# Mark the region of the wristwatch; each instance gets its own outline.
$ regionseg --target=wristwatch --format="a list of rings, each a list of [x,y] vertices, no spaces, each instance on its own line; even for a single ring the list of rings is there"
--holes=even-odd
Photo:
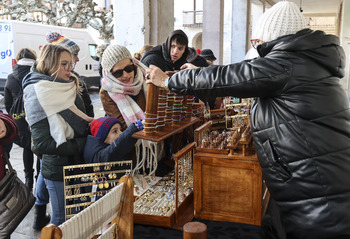
[[[165,87],[163,88],[168,89],[169,89],[168,86],[169,77],[167,78],[166,79],[164,85],[165,83]]]

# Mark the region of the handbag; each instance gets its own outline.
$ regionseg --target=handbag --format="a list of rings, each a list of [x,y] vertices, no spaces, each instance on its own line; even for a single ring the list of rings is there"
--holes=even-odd
[[[35,202],[35,198],[32,193],[18,177],[16,171],[12,167],[6,154],[4,154],[5,159],[9,169],[4,177],[0,181],[0,239],[8,238],[32,208]]]

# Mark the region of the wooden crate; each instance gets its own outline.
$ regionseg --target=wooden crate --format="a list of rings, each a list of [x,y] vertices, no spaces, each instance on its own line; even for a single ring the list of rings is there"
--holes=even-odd
[[[255,153],[251,153],[244,156],[243,154],[230,155],[196,152],[194,156],[194,183],[194,201],[195,217],[209,220],[233,222],[257,225],[261,225],[261,221],[265,212],[270,196],[266,187],[263,183],[261,169]]]

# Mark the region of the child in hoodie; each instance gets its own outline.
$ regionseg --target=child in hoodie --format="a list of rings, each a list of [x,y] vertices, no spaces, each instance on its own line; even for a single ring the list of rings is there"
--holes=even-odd
[[[122,131],[122,127],[121,122],[117,119],[113,117],[102,117],[91,121],[90,127],[91,135],[88,136],[84,150],[84,159],[85,163],[92,163],[109,162],[116,161],[129,160],[128,154],[133,148],[137,140],[137,139],[132,137],[133,134],[143,129],[143,125],[140,119],[135,123],[129,125],[125,131]]]

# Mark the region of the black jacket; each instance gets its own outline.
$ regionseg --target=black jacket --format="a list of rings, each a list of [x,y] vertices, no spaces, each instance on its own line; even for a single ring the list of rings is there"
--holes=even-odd
[[[116,140],[110,145],[105,143],[100,139],[91,135],[88,136],[85,147],[84,152],[84,159],[85,163],[94,163],[109,162],[127,160],[131,160],[128,156],[134,147],[137,140],[136,138],[132,138],[132,136],[135,132],[139,131],[135,125],[131,124],[126,130],[122,132]]]
[[[172,62],[170,54],[171,43],[171,39],[174,35],[178,34],[182,34],[187,38],[184,32],[180,30],[175,30],[167,37],[166,41],[161,45],[156,46],[149,51],[145,52],[141,60],[141,62],[147,66],[154,65],[158,67],[164,71],[170,71],[179,70],[182,65],[189,62],[197,66],[202,67],[208,66],[208,65],[205,59],[197,55],[188,48],[190,47],[187,46],[181,58],[174,63]],[[189,57],[190,61],[187,61]]]
[[[13,68],[13,73],[9,74],[5,84],[4,91],[4,101],[5,107],[7,112],[9,112],[14,103],[17,98],[22,96],[21,91],[22,93],[22,80],[30,71],[31,66],[27,65],[20,65],[16,64]],[[24,148],[30,149],[31,145],[31,134],[30,130],[29,125],[25,123],[18,128],[20,135],[15,138],[14,142]]]
[[[88,90],[84,80],[77,72],[71,72],[78,77],[80,86],[81,88],[81,98],[83,99],[85,110],[87,115],[91,117],[94,117],[94,111],[90,96],[88,92]]]
[[[201,96],[205,94],[215,96],[255,97],[251,111],[251,124],[256,150],[263,174],[272,197],[276,200],[281,212],[281,218],[287,233],[287,238],[350,238],[350,185],[349,181],[350,165],[350,110],[346,93],[340,83],[340,78],[344,77],[345,55],[337,37],[323,32],[305,29],[295,34],[284,36],[276,40],[262,44],[257,48],[261,58],[224,66],[213,66],[176,73],[169,80],[169,89],[177,93]]]
[[[208,65],[207,61],[197,53],[197,52],[194,48],[190,47],[188,49],[189,51],[187,59],[187,62],[199,67],[207,67]]]
[[[42,154],[42,158],[41,173],[44,178],[54,181],[63,181],[63,167],[65,166],[83,163],[83,154],[87,136],[88,134],[88,122],[83,122],[79,117],[71,118],[71,120],[76,122],[82,127],[86,126],[86,130],[79,135],[74,132],[74,138],[68,140],[57,147],[57,143],[51,135],[49,122],[47,118],[41,120],[31,126],[33,142],[36,152]],[[23,89],[25,90],[28,85],[37,83],[42,80],[47,80],[49,77],[45,75],[34,72],[27,75],[23,82]],[[85,108],[84,103],[80,94],[76,94],[75,104],[79,110],[85,113]],[[56,79],[56,81],[62,81],[64,80]]]

